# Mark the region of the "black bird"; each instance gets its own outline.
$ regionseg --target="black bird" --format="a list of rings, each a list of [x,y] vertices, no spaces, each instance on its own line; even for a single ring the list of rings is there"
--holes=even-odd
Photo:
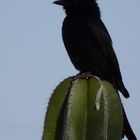
[[[101,78],[111,82],[115,87],[117,89],[123,94],[125,98],[129,97],[129,94],[123,83],[117,58],[112,46],[112,41],[110,36],[105,26],[100,17],[100,11],[98,6],[95,0],[62,0],[54,2],[57,4],[63,5],[67,15],[63,23],[62,31],[63,39],[66,49],[72,62],[76,69],[77,69],[81,72],[90,72],[95,75]]]
[[[76,69],[80,71],[82,73],[89,72],[95,75],[112,83],[114,87],[122,93],[124,97],[128,98],[129,94],[123,83],[118,61],[115,53],[112,46],[112,41],[110,36],[104,24],[101,19],[101,17],[100,10],[96,1],[97,0],[59,0],[54,2],[56,4],[61,5],[63,6],[67,16],[64,20],[62,30],[63,41],[69,56],[72,62]],[[136,140],[136,138],[131,128],[126,116],[125,112],[124,111],[124,126],[123,135],[127,136],[129,140]]]

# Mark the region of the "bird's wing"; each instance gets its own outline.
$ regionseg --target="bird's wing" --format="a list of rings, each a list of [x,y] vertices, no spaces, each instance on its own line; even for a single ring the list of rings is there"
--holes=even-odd
[[[112,68],[116,76],[121,78],[122,80],[121,75],[119,65],[117,58],[112,46],[112,41],[110,36],[105,26],[101,20],[96,21],[90,20],[88,20],[88,25],[90,29],[89,29],[91,32],[92,37],[95,39],[96,39],[98,46],[100,50],[104,56],[108,61],[108,63],[109,61],[111,66],[112,64]]]

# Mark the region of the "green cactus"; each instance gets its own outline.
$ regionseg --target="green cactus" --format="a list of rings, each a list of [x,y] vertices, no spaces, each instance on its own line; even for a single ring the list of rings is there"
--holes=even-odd
[[[75,77],[71,77],[66,79],[58,85],[51,97],[48,107],[45,119],[43,136],[42,140],[121,140],[121,134],[123,123],[123,118],[120,98],[119,97],[115,90],[109,82],[99,79],[98,77],[92,76],[87,77],[87,76],[81,78],[77,76]]]

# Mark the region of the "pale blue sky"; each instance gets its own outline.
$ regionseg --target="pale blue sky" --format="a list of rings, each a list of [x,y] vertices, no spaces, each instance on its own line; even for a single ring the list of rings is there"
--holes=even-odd
[[[48,100],[55,86],[66,77],[77,73],[70,61],[64,48],[61,36],[61,28],[64,15],[62,8],[52,4],[52,1],[44,0],[38,1],[40,0],[1,0],[0,3],[0,113],[0,140],[41,140],[42,130],[45,112]],[[124,82],[131,95],[131,98],[127,100],[123,98],[123,101],[128,117],[139,140],[140,136],[139,130],[140,128],[140,108],[139,110],[140,102],[140,73],[140,30],[140,0],[135,0],[131,1],[125,0],[119,0],[115,1],[109,0],[98,0],[102,13],[102,17],[112,37],[114,44],[114,48],[117,54],[121,68]]]

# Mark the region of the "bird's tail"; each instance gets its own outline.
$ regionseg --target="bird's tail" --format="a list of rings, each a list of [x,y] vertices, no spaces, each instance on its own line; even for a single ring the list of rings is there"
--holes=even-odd
[[[123,115],[123,124],[122,135],[122,139],[125,135],[126,136],[128,140],[137,140],[137,139],[131,127],[127,117],[123,106],[122,103],[121,103],[122,107]],[[119,99],[120,97],[118,93]],[[121,100],[120,98],[120,103],[121,101]]]
[[[125,135],[128,139],[129,140],[137,140],[137,139],[130,125],[125,112],[124,108],[122,106],[123,110],[123,120],[124,118],[123,123],[124,127],[123,125],[122,135]]]

